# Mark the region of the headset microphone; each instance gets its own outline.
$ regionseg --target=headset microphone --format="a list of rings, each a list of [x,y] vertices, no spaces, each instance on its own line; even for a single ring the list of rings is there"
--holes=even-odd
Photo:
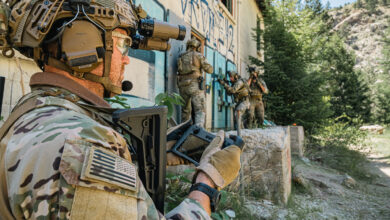
[[[132,90],[133,86],[132,82],[128,81],[123,81],[122,84],[122,90],[126,92]]]

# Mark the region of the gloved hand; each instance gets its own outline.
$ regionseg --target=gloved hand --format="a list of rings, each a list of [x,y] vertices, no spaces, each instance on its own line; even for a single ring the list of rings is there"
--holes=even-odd
[[[189,120],[176,126],[168,129],[167,134],[168,138],[166,146],[166,150],[168,151],[169,150],[174,146],[176,142],[188,127],[191,126],[191,120]],[[192,163],[187,160],[172,153],[167,153],[167,166],[186,165]]]
[[[241,166],[240,162],[241,150],[238,146],[232,145],[226,148],[220,149],[224,141],[224,131],[222,130],[217,133],[217,135],[203,153],[200,161],[200,165],[196,168],[198,172],[201,171],[207,174],[213,181],[219,190],[223,188],[232,182],[238,175]],[[193,177],[196,178],[196,175]]]

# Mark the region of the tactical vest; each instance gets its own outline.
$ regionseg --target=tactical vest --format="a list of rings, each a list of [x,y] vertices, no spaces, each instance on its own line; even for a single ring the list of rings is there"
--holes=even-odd
[[[241,81],[244,85],[241,89],[239,89],[235,96],[236,99],[240,101],[247,97],[248,97],[249,93],[250,93],[250,89],[248,84],[241,78],[237,80]]]
[[[179,75],[186,75],[194,73],[192,72],[196,72],[200,73],[201,64],[200,61],[197,56],[197,52],[193,51],[187,51],[181,55],[178,61],[178,69]]]
[[[250,96],[254,98],[262,98],[262,89],[256,84],[258,83],[252,83],[250,87]]]

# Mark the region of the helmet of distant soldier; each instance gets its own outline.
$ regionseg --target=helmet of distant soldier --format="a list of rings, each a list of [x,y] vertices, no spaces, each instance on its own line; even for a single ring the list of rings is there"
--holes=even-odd
[[[191,39],[187,41],[187,49],[189,48],[193,48],[198,49],[201,45],[200,41],[199,41],[194,37],[191,38]]]
[[[257,66],[253,65],[249,66],[248,67],[248,72],[251,73],[258,73],[258,69]]]
[[[235,79],[238,79],[239,77],[238,73],[236,71],[232,70],[233,71],[228,71],[227,73],[229,77],[231,77]]]

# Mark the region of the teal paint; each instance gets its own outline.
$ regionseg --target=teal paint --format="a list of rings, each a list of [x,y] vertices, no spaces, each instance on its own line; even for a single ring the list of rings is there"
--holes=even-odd
[[[216,81],[214,81],[213,94],[213,123],[213,128],[226,128],[227,123],[226,122],[226,92],[224,88]],[[217,76],[222,74],[225,78],[226,76],[226,58],[222,55],[219,53],[215,51],[215,62],[214,71]]]
[[[207,46],[206,45],[204,52],[206,54],[204,54],[207,60],[213,67],[215,66],[214,61],[214,50],[211,48]],[[207,74],[206,75],[206,88],[208,88],[206,92],[209,93],[210,93],[212,85],[213,79],[212,74]],[[213,74],[215,74],[215,69],[214,67],[214,72]]]
[[[234,104],[232,95],[227,95],[226,104],[226,124],[227,128],[233,128],[234,122],[232,119],[231,115],[234,114]],[[236,65],[229,60],[226,64],[227,71],[237,71]]]

